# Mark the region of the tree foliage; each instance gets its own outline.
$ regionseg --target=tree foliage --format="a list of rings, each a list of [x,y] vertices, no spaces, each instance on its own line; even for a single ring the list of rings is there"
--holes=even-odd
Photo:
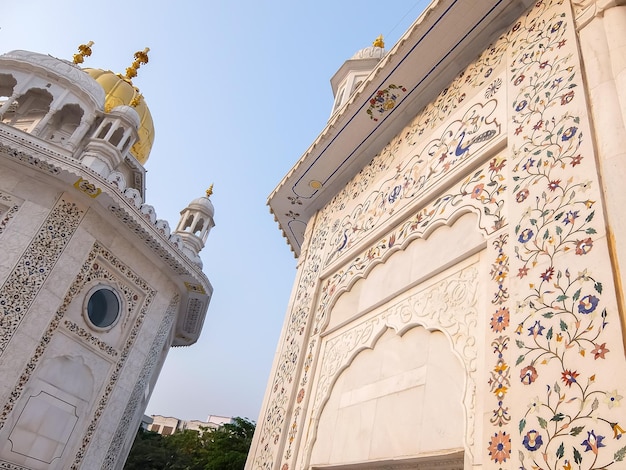
[[[237,417],[233,419],[232,423],[225,424],[215,429],[205,428],[200,432],[193,430],[186,430],[165,436],[152,432],[139,429],[124,468],[126,470],[243,470],[254,432],[256,424],[244,418]]]

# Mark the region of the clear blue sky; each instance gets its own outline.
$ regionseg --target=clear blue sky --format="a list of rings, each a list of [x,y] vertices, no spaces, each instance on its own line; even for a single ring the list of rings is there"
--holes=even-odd
[[[388,51],[428,4],[428,0],[303,0],[205,0],[111,0],[107,2],[81,2],[74,0],[3,0],[0,22],[0,54],[16,49],[29,50],[71,60],[79,44],[94,40],[93,54],[83,65],[122,73],[132,62],[134,52],[149,46],[149,63],[141,67],[134,83],[142,91],[155,122],[156,138],[147,166],[147,202],[155,207],[158,218],[167,219],[173,228],[178,221],[179,211],[214,182],[215,226],[201,254],[205,271],[215,289],[199,343],[191,347],[171,349],[146,412],[188,419],[204,419],[210,414],[245,417],[257,420],[295,276],[295,259],[265,203],[268,195],[323,129],[329,117],[333,99],[329,80],[345,60],[383,33]]]

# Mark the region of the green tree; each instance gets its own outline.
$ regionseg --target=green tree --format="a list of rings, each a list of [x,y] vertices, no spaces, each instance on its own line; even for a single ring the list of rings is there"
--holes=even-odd
[[[204,427],[200,433],[191,429],[165,436],[152,432],[139,429],[124,468],[126,470],[243,470],[255,428],[254,423],[244,418],[236,417],[232,422],[214,429]]]
[[[166,468],[166,463],[168,459],[168,452],[163,442],[164,437],[155,432],[146,431],[140,427],[136,436],[128,458],[124,467],[125,470],[162,470]]]
[[[250,447],[256,424],[244,418],[237,417],[233,419],[232,423],[226,424],[216,429],[210,430],[202,434],[201,439],[203,442],[203,450],[206,454],[202,470],[243,470]]]

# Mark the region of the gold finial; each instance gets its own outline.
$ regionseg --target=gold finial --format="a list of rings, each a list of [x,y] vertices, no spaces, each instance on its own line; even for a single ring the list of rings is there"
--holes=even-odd
[[[374,48],[375,47],[384,48],[384,43],[382,34],[378,36],[373,43]]]
[[[206,191],[206,197],[209,198],[213,193],[213,184],[211,184],[209,188]]]
[[[92,53],[91,47],[95,43],[92,41],[90,41],[86,44],[82,44],[78,46],[78,53],[73,55],[73,64],[80,64],[84,62],[84,57],[89,57]]]
[[[143,96],[140,92],[139,94],[137,89],[135,89],[135,93],[129,104],[132,107],[137,107],[143,98]]]
[[[127,68],[126,71],[125,79],[129,81],[133,78],[137,76],[137,71],[142,64],[148,64],[148,53],[150,49],[146,47],[143,51],[139,51],[134,54],[135,59],[130,67]]]

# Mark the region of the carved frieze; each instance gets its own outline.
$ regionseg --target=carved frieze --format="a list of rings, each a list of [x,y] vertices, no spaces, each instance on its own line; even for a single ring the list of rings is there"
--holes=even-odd
[[[21,257],[17,262],[4,283],[0,287],[0,309],[2,316],[0,323],[0,355],[4,354],[12,337],[24,318],[28,314],[30,307],[50,274],[54,266],[66,247],[84,215],[85,211],[74,203],[61,198],[51,210]]]

